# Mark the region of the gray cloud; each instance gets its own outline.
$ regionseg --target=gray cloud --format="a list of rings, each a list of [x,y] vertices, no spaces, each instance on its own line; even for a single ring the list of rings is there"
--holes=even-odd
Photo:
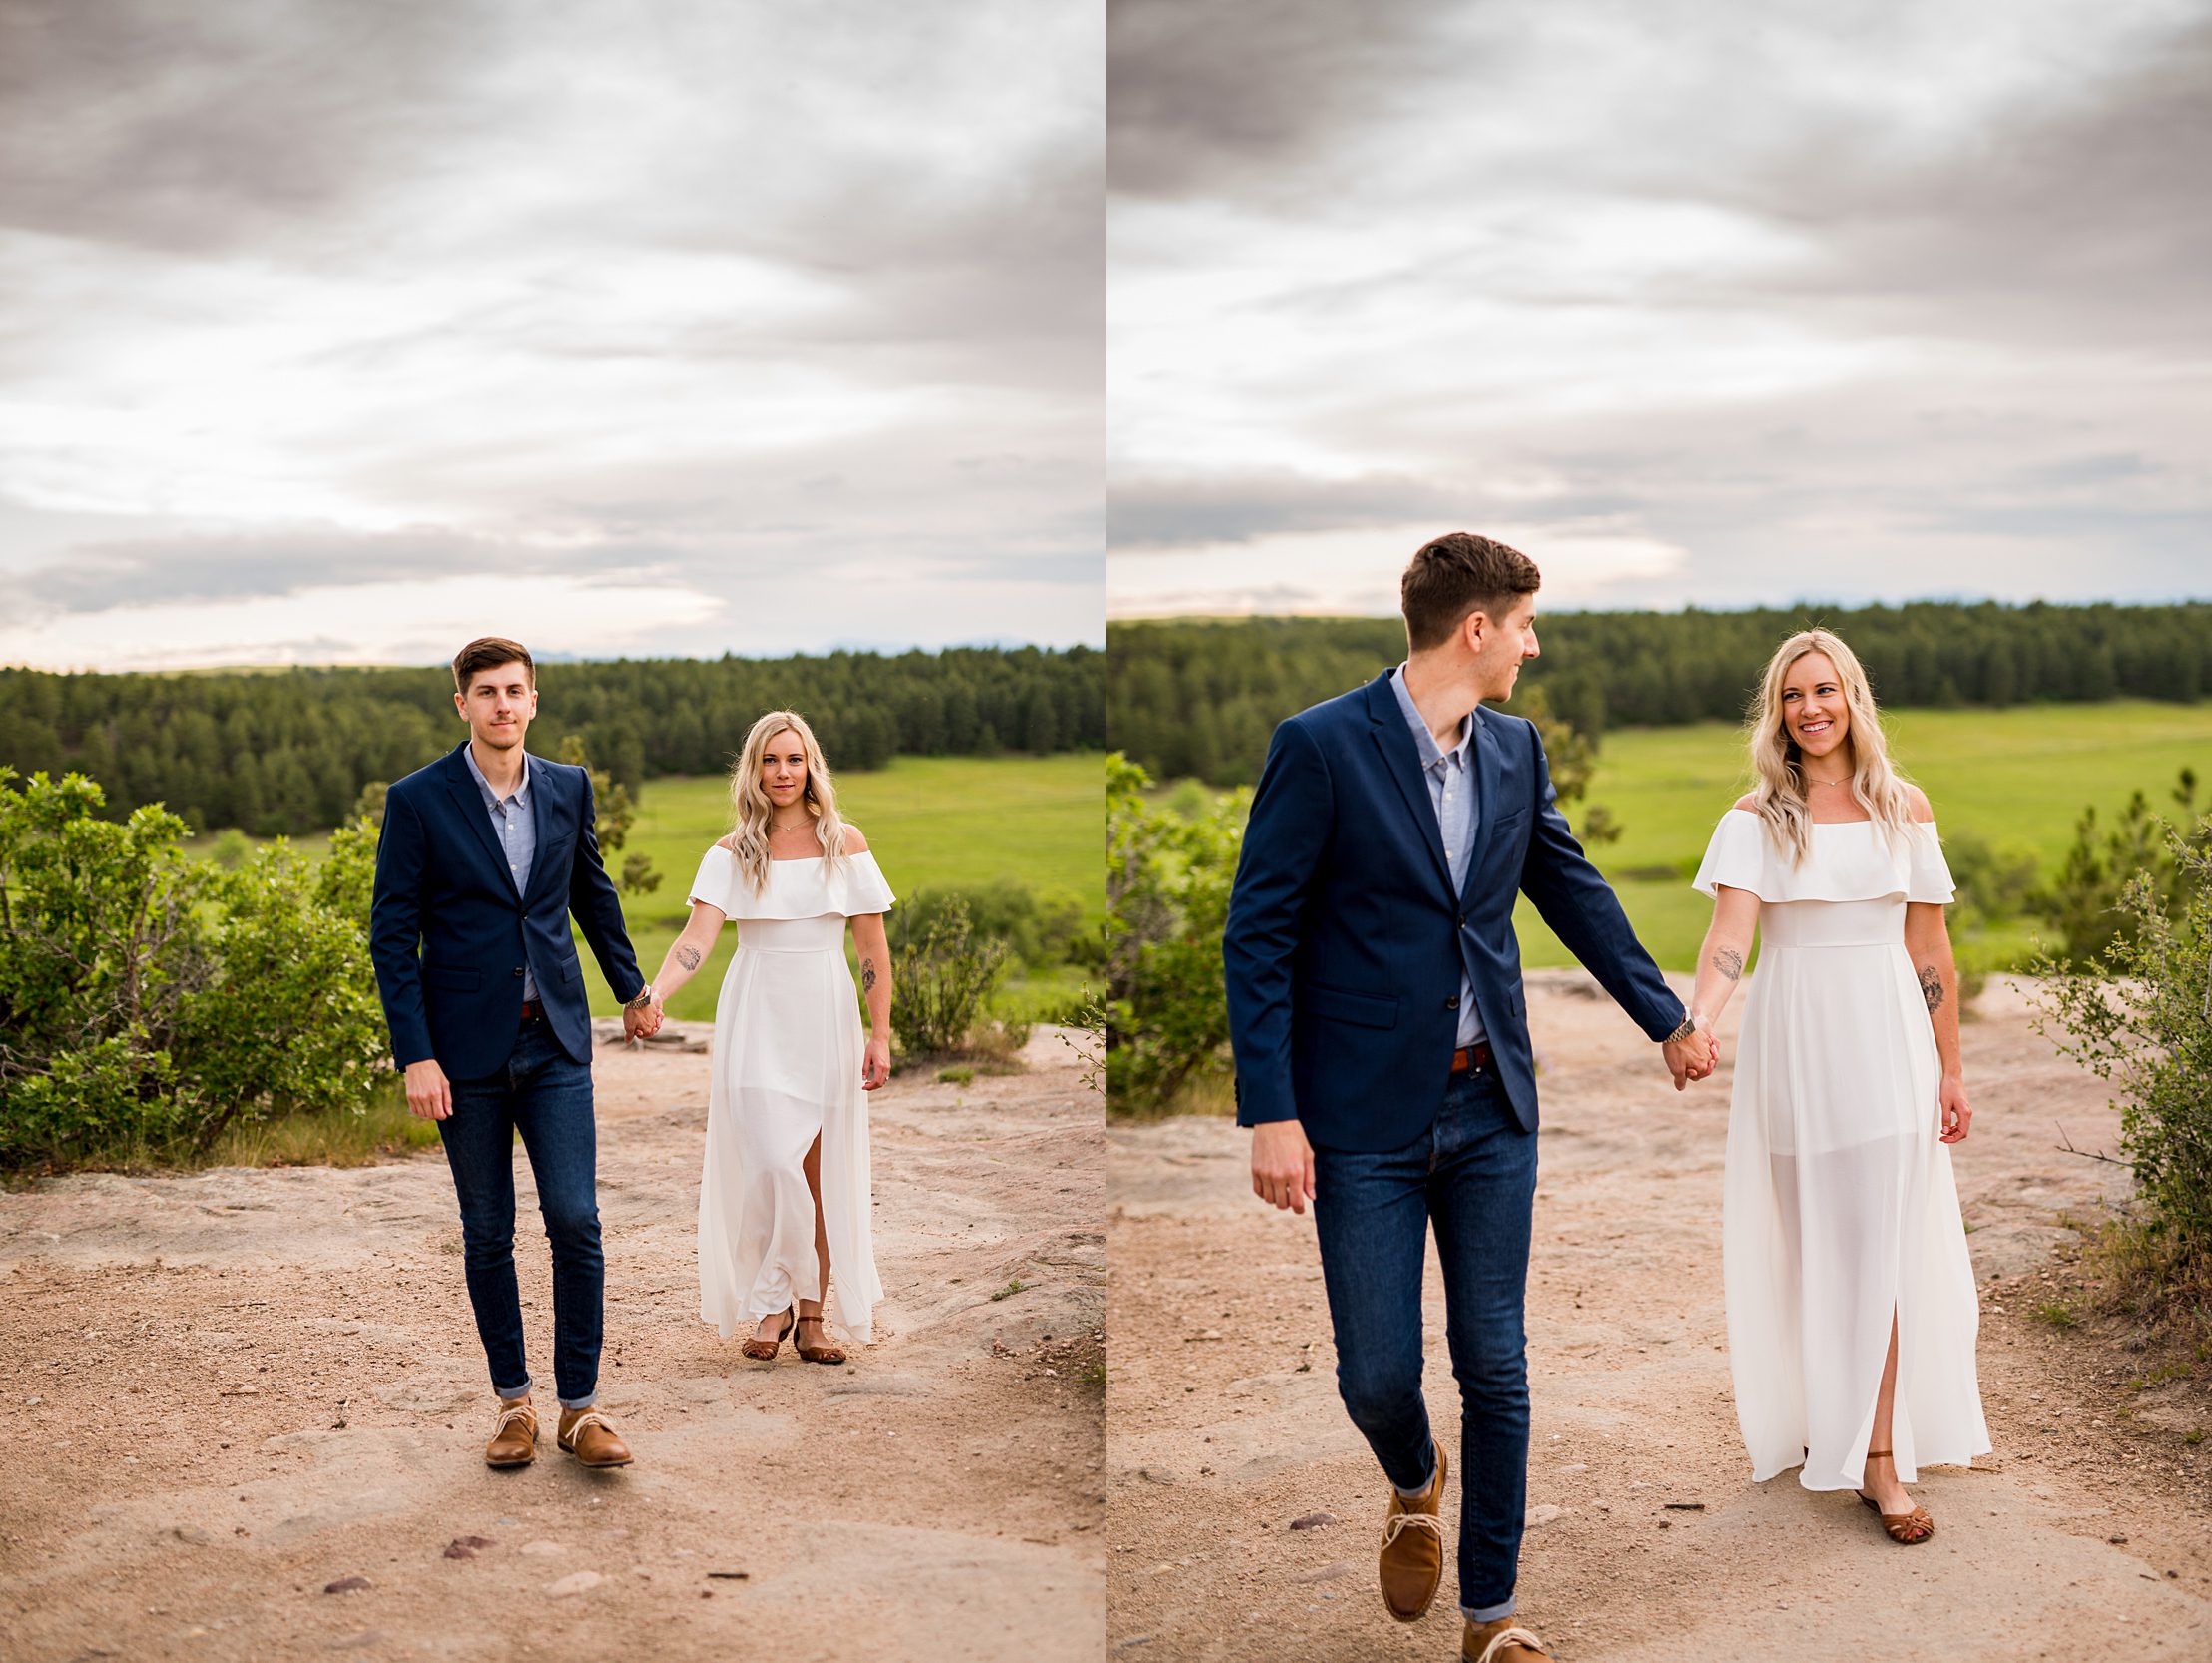
[[[1171,197],[1219,192],[1310,163],[1334,139],[1377,119],[1432,79],[1436,28],[1445,10],[1422,0],[1381,0],[1362,6],[1333,5],[1330,0],[1241,0],[1234,4],[1194,5],[1182,0],[1108,0],[1109,175],[1112,189],[1138,196]]]
[[[1458,4],[1387,13],[1371,39],[1360,15],[1294,5],[1118,8],[1113,174],[1117,443],[1109,471],[1110,583],[1123,608],[1258,594],[1299,537],[1415,525],[1515,526],[1525,537],[1683,550],[1680,570],[1608,578],[1608,604],[1737,604],[1794,593],[2195,593],[2212,487],[2196,436],[2212,416],[2212,386],[2199,366],[2212,316],[2212,230],[2194,174],[2212,144],[2212,9],[2178,0],[2049,11],[2029,37],[1977,4],[1768,7],[1759,25],[1685,1],[1566,0],[1556,5]],[[1203,549],[1212,587],[1177,586],[1177,556]],[[1219,550],[1249,545],[1244,576]]]
[[[718,652],[770,588],[817,640],[841,630],[895,638],[902,616],[927,640],[1075,628],[1063,594],[1103,570],[1098,464],[1103,336],[1103,20],[1081,8],[986,0],[938,15],[871,0],[754,8],[675,0],[639,10],[604,0],[396,0],[371,6],[0,0],[0,566],[58,615],[263,598],[465,571],[650,571],[724,603],[721,621],[672,621],[672,637]],[[931,571],[948,596],[940,614],[899,588],[898,571]]]

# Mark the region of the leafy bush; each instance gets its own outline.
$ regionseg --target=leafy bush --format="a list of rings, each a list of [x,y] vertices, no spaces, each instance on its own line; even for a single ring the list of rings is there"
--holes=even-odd
[[[1009,876],[984,885],[961,889],[922,887],[905,896],[887,918],[886,929],[893,948],[917,942],[946,919],[955,906],[964,907],[972,930],[978,935],[1003,941],[1016,959],[1042,970],[1067,962],[1084,963],[1096,958],[1101,948],[1084,926],[1082,906],[1070,896],[1052,895],[1041,899],[1024,883]]]
[[[2062,1030],[2055,1043],[2121,1092],[2122,1143],[2165,1275],[2185,1285],[2212,1283],[2212,848],[2206,840],[2212,822],[2199,822],[2188,835],[2162,826],[2157,864],[2136,871],[2119,889],[2110,943],[2094,955],[2064,963],[2046,957],[2036,968],[2047,976],[2038,1031]]]
[[[1012,950],[1005,941],[978,937],[963,898],[954,894],[915,929],[910,920],[892,945],[892,1033],[908,1056],[957,1054],[978,1039],[977,1028],[986,1001],[1005,971]]]
[[[1117,1113],[1157,1113],[1169,1108],[1184,1086],[1208,1075],[1226,1076],[1227,1014],[1220,946],[1250,793],[1246,790],[1210,796],[1187,815],[1148,804],[1144,795],[1151,782],[1144,770],[1116,751],[1107,760],[1107,944],[1106,1065],[1109,1099]]]
[[[106,799],[99,785],[74,773],[56,782],[41,772],[19,790],[12,770],[0,766],[0,1167],[68,1166],[139,1154],[206,1150],[231,1124],[309,1109],[362,1108],[372,1090],[386,1042],[366,947],[365,918],[373,867],[373,836],[361,823],[336,833],[329,858],[316,866],[279,842],[232,871],[182,857],[186,824],[157,805],[137,809],[120,825],[100,818]]]
[[[2198,823],[2195,811],[2196,776],[2184,767],[2171,797],[2193,830],[2183,843],[2152,810],[2144,793],[2137,791],[2110,829],[2099,836],[2096,808],[2088,807],[2077,824],[2075,839],[2052,882],[2032,895],[2032,905],[2059,932],[2063,960],[2082,965],[2115,947],[2138,925],[2140,908],[2123,897],[2139,881],[2146,884],[2147,903],[2169,920],[2180,917],[2187,898],[2184,871],[2177,850],[2212,848],[2212,825]]]

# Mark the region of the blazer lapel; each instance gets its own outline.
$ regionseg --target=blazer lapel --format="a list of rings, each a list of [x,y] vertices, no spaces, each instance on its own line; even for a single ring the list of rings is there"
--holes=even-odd
[[[1462,888],[1462,892],[1471,893],[1476,873],[1480,870],[1492,829],[1505,814],[1504,806],[1499,802],[1501,762],[1498,741],[1478,706],[1473,715],[1475,756],[1478,791],[1476,802],[1477,824]]]
[[[496,871],[505,882],[510,892],[520,899],[505,853],[492,830],[481,792],[458,749],[449,755],[446,773],[446,785],[460,811],[463,822],[468,826]]]
[[[1421,773],[1418,750],[1385,674],[1370,690],[1371,733],[1383,758],[1386,773],[1397,788],[1413,824],[1414,834],[1428,850],[1436,874],[1448,893],[1452,882],[1436,814]]]
[[[537,759],[526,757],[525,767],[529,770],[528,779],[530,810],[533,822],[533,861],[531,875],[531,890],[539,889],[550,868],[544,857],[551,835],[549,828],[550,809],[548,795],[551,788],[550,770]]]

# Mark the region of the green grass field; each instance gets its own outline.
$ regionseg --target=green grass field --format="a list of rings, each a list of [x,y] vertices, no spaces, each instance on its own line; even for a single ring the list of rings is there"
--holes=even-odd
[[[2172,808],[2168,795],[2184,765],[2212,783],[2212,704],[2178,706],[2129,701],[2095,705],[2017,707],[2005,710],[1904,710],[1885,713],[1893,757],[1928,794],[1945,836],[1971,830],[1996,847],[2033,853],[2049,873],[2063,856],[2083,808],[2093,804],[2106,822],[2141,788],[2159,810]],[[1710,724],[1686,728],[1617,730],[1604,735],[1587,802],[1606,806],[1625,829],[1618,842],[1595,849],[1592,856],[1613,882],[1640,937],[1665,968],[1691,968],[1711,915],[1711,903],[1688,886],[1718,818],[1751,784],[1741,734],[1733,727]],[[1987,968],[2008,962],[2028,946],[2029,928],[2022,923],[1958,944],[1962,964]],[[1567,964],[1571,957],[1523,899],[1517,915],[1524,960],[1530,967]]]
[[[1095,752],[1036,757],[901,757],[884,770],[838,777],[839,811],[863,830],[894,891],[975,887],[1003,877],[1023,882],[1042,899],[1057,894],[1075,899],[1092,927],[1103,923],[1103,758]],[[653,976],[689,914],[688,890],[704,852],[732,827],[726,778],[660,778],[645,783],[625,849],[609,863],[617,872],[629,852],[647,853],[663,880],[651,895],[624,895],[625,923],[644,975]],[[998,1013],[1024,1019],[1064,1005],[1081,993],[1086,973],[1071,965],[1035,972],[1016,964],[993,1003]],[[727,927],[715,953],[668,1007],[671,1017],[709,1021],[737,934]],[[590,954],[578,941],[595,1014],[613,1015],[619,1008]],[[293,845],[317,857],[327,849],[327,836],[293,838]],[[196,855],[209,853],[217,833],[188,844]]]

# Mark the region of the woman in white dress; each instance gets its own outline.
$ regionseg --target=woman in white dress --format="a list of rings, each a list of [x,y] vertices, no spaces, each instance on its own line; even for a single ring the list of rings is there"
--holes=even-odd
[[[868,1343],[881,1290],[872,1252],[870,1160],[865,1096],[889,1078],[889,957],[882,915],[894,898],[858,829],[839,819],[832,779],[809,724],[794,712],[776,710],[753,725],[731,781],[737,828],[706,852],[691,890],[692,915],[653,981],[650,1026],[658,1023],[665,1001],[701,967],[726,919],[739,923],[739,939],[718,1000],[698,1229],[702,1316],[727,1339],[745,1329],[744,1356],[773,1361],[786,1334],[807,1362],[842,1364],[846,1354],[827,1338],[825,1304],[833,1290],[835,1319],[853,1341]],[[864,1038],[843,945],[849,922],[869,1020]]]
[[[1956,977],[1942,909],[1953,893],[1927,797],[1892,768],[1868,680],[1848,646],[1824,629],[1789,638],[1767,666],[1749,727],[1757,787],[1721,817],[1695,883],[1716,901],[1692,999],[1693,1016],[1709,1027],[1733,991],[1758,930],[1762,952],[1743,1018],[1727,1139],[1723,1224],[1727,1316],[1737,1411],[1757,1481],[1797,1465],[1806,1489],[1856,1489],[1899,1543],[1927,1541],[1935,1524],[1904,1488],[1925,1464],[1964,1464],[1989,1449],[1973,1355],[1979,1310],[1947,1148],[1965,1137],[1972,1117],[1960,1068]]]

